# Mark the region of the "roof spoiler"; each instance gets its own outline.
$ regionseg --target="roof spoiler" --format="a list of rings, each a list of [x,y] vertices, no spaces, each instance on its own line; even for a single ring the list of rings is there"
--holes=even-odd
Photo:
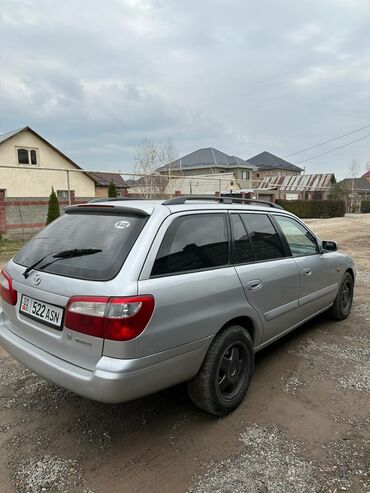
[[[68,206],[64,209],[67,214],[91,213],[98,214],[107,214],[111,213],[117,215],[129,215],[142,216],[146,217],[150,215],[149,213],[141,209],[129,207],[121,206],[115,204],[113,205],[103,204],[85,203],[87,204],[74,205]]]

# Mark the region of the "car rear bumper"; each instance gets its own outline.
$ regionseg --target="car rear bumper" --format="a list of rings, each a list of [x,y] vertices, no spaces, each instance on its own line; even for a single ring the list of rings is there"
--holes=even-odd
[[[87,398],[102,402],[111,403],[124,402],[138,398],[187,380],[193,377],[197,372],[202,362],[210,341],[204,340],[194,344],[183,346],[183,353],[173,356],[173,351],[168,351],[137,359],[121,359],[102,356],[93,371],[85,369],[57,357],[39,348],[18,336],[8,329],[5,323],[3,313],[0,313],[0,345],[18,361],[35,373],[58,385]]]

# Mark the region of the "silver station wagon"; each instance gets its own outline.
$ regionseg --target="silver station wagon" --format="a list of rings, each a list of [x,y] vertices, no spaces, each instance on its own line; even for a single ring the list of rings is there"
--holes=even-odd
[[[327,310],[338,320],[345,319],[351,311],[355,273],[352,258],[338,252],[334,241],[320,241],[301,220],[275,205],[256,201],[238,202],[230,198],[200,197],[176,197],[167,201],[115,200],[96,201],[66,208],[65,214],[34,237],[2,270],[0,282],[2,309],[0,316],[0,343],[14,358],[39,375],[82,396],[107,403],[123,402],[137,398],[186,381],[190,397],[197,406],[214,415],[225,415],[240,404],[248,388],[253,373],[255,352],[266,346],[313,317]]]

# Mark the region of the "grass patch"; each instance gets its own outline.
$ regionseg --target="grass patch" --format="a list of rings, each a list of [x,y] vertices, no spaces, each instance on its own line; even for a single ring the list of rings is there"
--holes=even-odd
[[[19,250],[24,246],[24,241],[22,240],[14,240],[0,239],[0,256],[5,257],[11,257]]]

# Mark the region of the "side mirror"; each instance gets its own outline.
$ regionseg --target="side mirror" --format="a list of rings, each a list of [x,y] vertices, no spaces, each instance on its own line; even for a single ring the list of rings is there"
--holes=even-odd
[[[323,251],[337,251],[337,243],[334,241],[328,240],[324,241],[326,240],[322,241],[322,247]]]

